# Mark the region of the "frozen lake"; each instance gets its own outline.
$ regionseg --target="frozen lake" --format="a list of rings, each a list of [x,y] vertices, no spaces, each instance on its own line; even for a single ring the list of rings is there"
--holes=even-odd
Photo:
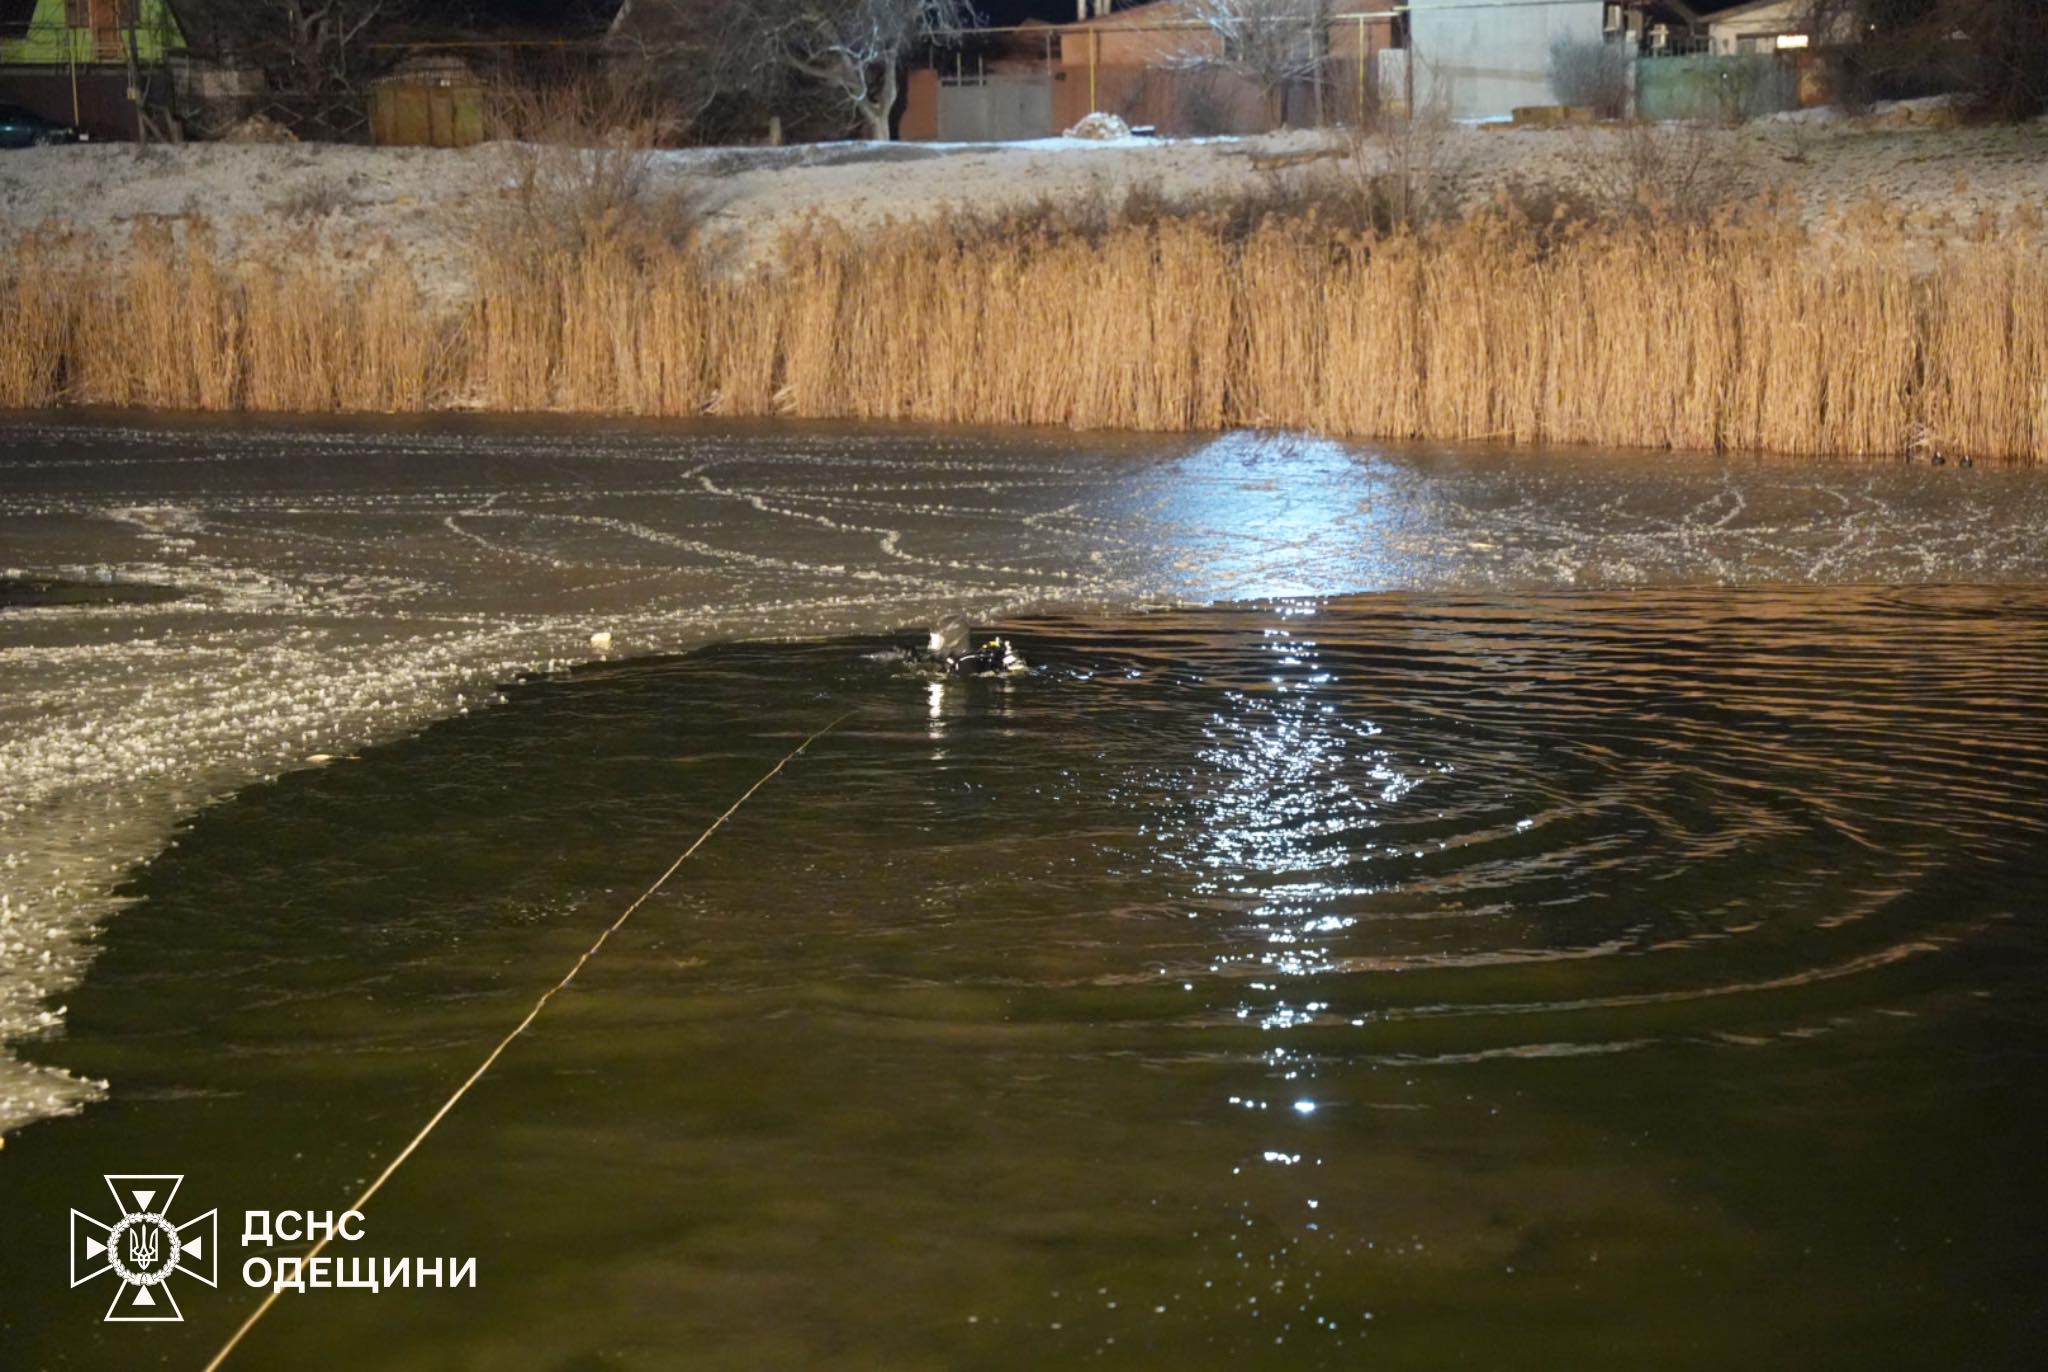
[[[608,632],[610,656],[670,652],[725,638],[804,638],[915,627],[943,608],[984,616],[1050,606],[1093,609],[1394,591],[1501,593],[1676,586],[2039,582],[2048,578],[2048,479],[2032,471],[1753,461],[1696,455],[1391,448],[1258,433],[1196,439],[816,426],[442,421],[293,428],[35,419],[0,427],[0,1013],[6,1041],[54,1030],[126,873],[163,850],[181,819],[243,786],[491,701],[500,682],[599,656],[590,636]],[[0,1059],[0,1130],[80,1107],[102,1084],[24,1063]]]

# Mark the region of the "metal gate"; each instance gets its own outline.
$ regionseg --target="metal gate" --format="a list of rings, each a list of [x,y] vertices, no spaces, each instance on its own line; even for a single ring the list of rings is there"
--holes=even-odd
[[[1043,77],[990,75],[984,77],[942,78],[938,90],[936,138],[941,141],[1002,141],[1048,137],[1057,131],[1053,125],[1051,84]]]

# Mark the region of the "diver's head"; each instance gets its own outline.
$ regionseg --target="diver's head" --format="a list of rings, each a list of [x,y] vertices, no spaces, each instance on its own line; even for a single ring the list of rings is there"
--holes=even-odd
[[[964,621],[954,616],[948,616],[938,621],[931,629],[928,636],[928,650],[933,653],[949,656],[955,656],[966,653],[969,647],[969,629]]]

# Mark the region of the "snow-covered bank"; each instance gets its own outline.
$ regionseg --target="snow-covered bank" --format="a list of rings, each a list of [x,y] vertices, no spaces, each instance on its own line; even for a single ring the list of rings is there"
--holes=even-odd
[[[1707,181],[1716,195],[1785,194],[1811,223],[1871,197],[1905,217],[1907,231],[1931,243],[1968,235],[1980,215],[2048,209],[2048,123],[1969,130],[1808,118],[1668,134],[1664,153],[1629,130],[1452,127],[1401,140],[1301,131],[1250,138],[1186,140],[1057,138],[1006,144],[846,144],[663,151],[636,155],[638,193],[654,202],[685,194],[714,230],[732,235],[745,256],[765,253],[785,230],[814,215],[856,225],[920,217],[953,205],[984,210],[1141,187],[1175,200],[1314,176],[1375,174],[1403,165],[1440,181],[1468,204],[1508,189],[1625,190],[1633,180]],[[461,151],[310,145],[199,144],[145,149],[108,145],[43,148],[0,154],[0,237],[57,226],[117,248],[136,224],[187,217],[206,221],[228,253],[288,245],[346,264],[391,249],[402,255],[429,290],[458,295],[467,284],[467,250],[480,224],[515,200],[533,151],[499,143]]]

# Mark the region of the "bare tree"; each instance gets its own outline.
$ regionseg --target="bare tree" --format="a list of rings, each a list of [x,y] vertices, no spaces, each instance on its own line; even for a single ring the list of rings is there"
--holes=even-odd
[[[261,68],[274,94],[304,121],[326,127],[345,106],[352,114],[360,103],[359,68],[363,44],[376,26],[400,16],[409,0],[186,0],[179,13],[202,32],[215,50],[239,55]]]
[[[637,44],[650,57],[676,67],[689,66],[703,90],[771,96],[799,84],[819,89],[858,120],[869,138],[888,140],[904,62],[915,47],[969,27],[976,19],[969,0],[746,0],[721,4],[706,0],[631,0],[611,30],[614,42]]]
[[[1830,59],[1840,98],[1852,104],[1873,93],[1913,94],[1934,87],[1956,91],[1975,115],[2020,121],[2048,110],[2048,5],[2041,0],[1809,0],[1809,28]]]
[[[1190,68],[1221,68],[1233,71],[1258,87],[1264,99],[1270,123],[1282,122],[1286,87],[1297,82],[1319,80],[1325,61],[1329,0],[1187,0],[1182,9],[1186,18],[1208,30],[1199,43],[1190,45],[1179,56],[1175,65]]]
[[[298,76],[297,87],[307,91],[348,84],[353,45],[394,7],[393,0],[270,0],[274,32],[282,39],[281,48]]]

